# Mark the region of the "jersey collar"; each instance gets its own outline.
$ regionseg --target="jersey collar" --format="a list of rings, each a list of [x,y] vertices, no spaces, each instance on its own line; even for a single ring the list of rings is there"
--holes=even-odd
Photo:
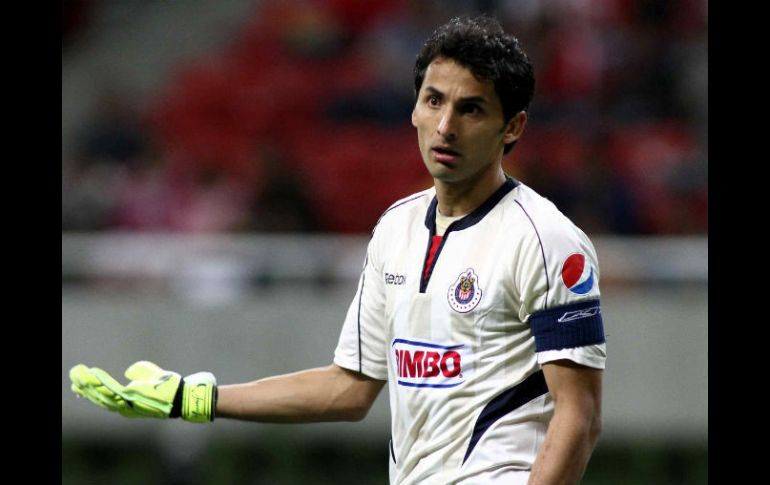
[[[503,197],[520,184],[518,180],[506,175],[506,181],[485,201],[480,206],[464,217],[450,224],[445,233],[445,235],[451,231],[462,230],[474,225],[483,219],[498,203]],[[436,224],[437,198],[435,195],[428,208],[425,220],[425,225],[430,231],[431,236],[436,234]]]

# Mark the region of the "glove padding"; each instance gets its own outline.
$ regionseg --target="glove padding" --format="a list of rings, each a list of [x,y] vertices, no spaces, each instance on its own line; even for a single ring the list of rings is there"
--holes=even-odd
[[[95,367],[89,368],[80,363],[70,370],[71,388],[76,394],[85,398],[99,406],[129,418],[148,417],[163,419],[181,417],[187,421],[198,422],[213,421],[217,394],[216,379],[210,372],[200,372],[182,378],[178,373],[167,371],[148,361],[139,361],[129,367],[125,372],[125,377],[131,381],[128,385],[123,386],[103,370]]]

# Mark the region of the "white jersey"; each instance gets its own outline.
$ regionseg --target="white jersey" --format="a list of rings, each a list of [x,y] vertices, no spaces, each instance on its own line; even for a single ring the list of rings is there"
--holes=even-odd
[[[437,206],[434,187],[398,201],[385,212],[373,231],[358,288],[345,320],[333,361],[338,365],[388,382],[393,431],[390,446],[390,482],[395,484],[504,483],[525,483],[554,410],[540,364],[564,358],[595,368],[605,367],[604,334],[600,311],[597,258],[588,237],[548,201],[518,181],[510,179],[476,210],[451,224],[442,238],[434,237]]]

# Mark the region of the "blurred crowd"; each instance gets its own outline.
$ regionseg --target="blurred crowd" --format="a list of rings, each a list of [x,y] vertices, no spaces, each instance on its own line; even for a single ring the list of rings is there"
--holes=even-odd
[[[705,0],[502,0],[472,1],[428,0],[267,0],[257,3],[233,40],[212,59],[189,61],[177,66],[168,82],[147,109],[137,110],[129,96],[117,90],[103,93],[98,113],[79,133],[75,155],[63,161],[62,230],[342,232],[368,233],[384,209],[397,199],[432,185],[422,164],[409,118],[413,103],[413,64],[422,43],[436,26],[457,15],[494,14],[522,44],[534,65],[537,85],[527,131],[503,164],[506,171],[547,197],[588,233],[643,235],[707,233],[707,4]],[[64,19],[63,48],[68,48],[68,35],[87,26],[88,10],[95,2],[75,2]]]

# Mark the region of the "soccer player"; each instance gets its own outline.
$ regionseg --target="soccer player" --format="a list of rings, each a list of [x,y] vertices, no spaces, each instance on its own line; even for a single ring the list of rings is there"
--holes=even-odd
[[[125,374],[132,381],[124,387],[100,369],[77,365],[71,371],[74,391],[97,404],[127,416],[178,417],[191,421],[210,421],[217,417],[263,422],[307,422],[363,419],[384,385],[388,384],[392,422],[390,481],[395,484],[575,484],[581,479],[600,432],[601,388],[606,349],[600,306],[599,273],[595,251],[588,237],[546,199],[502,171],[502,158],[523,134],[534,89],[534,76],[529,60],[514,37],[506,34],[493,18],[455,19],[437,29],[423,46],[415,65],[416,101],[412,116],[422,157],[435,186],[394,203],[380,218],[369,241],[361,278],[346,316],[331,366],[219,387],[210,372],[184,377],[143,361],[131,366]]]

